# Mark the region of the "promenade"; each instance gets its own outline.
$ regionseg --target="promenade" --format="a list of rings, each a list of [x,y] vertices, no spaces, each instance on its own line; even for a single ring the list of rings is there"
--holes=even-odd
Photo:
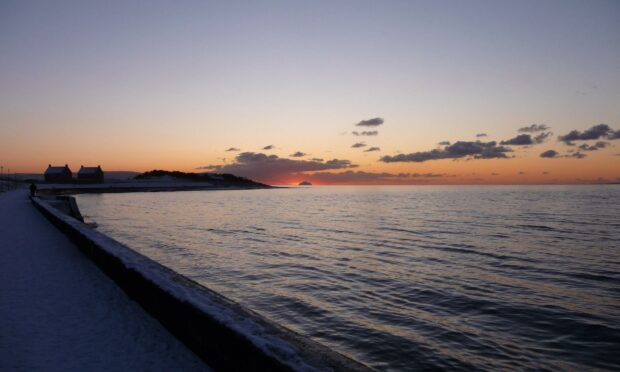
[[[204,363],[134,302],[89,260],[60,232],[39,213],[28,199],[27,190],[22,190],[0,193],[0,370],[58,371],[79,370],[142,370],[197,371],[208,370]]]

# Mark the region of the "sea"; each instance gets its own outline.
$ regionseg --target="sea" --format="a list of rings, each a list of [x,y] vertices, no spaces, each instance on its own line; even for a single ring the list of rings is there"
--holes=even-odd
[[[269,189],[107,194],[83,194],[76,197],[84,218],[97,223],[98,229],[141,253],[214,290],[277,323],[378,370],[529,370],[620,370],[620,185],[551,186],[330,186]]]

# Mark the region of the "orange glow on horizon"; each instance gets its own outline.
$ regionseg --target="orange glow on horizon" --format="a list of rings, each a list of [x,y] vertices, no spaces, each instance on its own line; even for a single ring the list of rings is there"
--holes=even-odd
[[[554,159],[545,159],[538,157],[535,152],[518,154],[518,157],[507,159],[473,160],[440,160],[417,163],[383,163],[375,160],[369,164],[364,158],[356,158],[353,162],[361,165],[355,168],[330,170],[321,172],[305,172],[301,174],[283,174],[279,176],[267,178],[253,177],[258,181],[270,184],[287,185],[296,185],[303,181],[308,181],[315,185],[415,185],[444,184],[448,185],[469,184],[571,184],[609,182],[619,182],[620,172],[620,157],[612,155],[609,151],[599,151],[583,159],[564,158]],[[133,155],[105,154],[107,161],[102,161],[100,157],[90,153],[81,160],[73,154],[66,157],[57,153],[46,162],[37,161],[36,166],[29,162],[35,159],[23,158],[16,164],[2,163],[6,174],[10,168],[12,173],[43,173],[48,164],[57,165],[68,164],[73,171],[77,171],[81,165],[101,165],[105,171],[131,171],[142,172],[155,169],[174,170],[189,172],[205,172],[206,170],[197,169],[200,165],[187,159],[200,157],[188,151],[172,151],[170,156],[163,156],[150,151],[140,154],[136,151]],[[417,177],[382,177],[375,178],[343,177],[339,179],[326,177],[320,177],[322,173],[341,174],[345,172],[386,173],[394,175],[401,173],[417,174]],[[211,161],[205,161],[203,165],[221,162],[218,156]],[[35,152],[30,157],[44,156]],[[437,175],[432,177],[423,176],[428,174]]]

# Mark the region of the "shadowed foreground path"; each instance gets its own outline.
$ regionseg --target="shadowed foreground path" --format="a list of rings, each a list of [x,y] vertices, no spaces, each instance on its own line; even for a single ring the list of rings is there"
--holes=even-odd
[[[24,189],[0,194],[0,370],[161,370],[190,371],[207,369],[203,362],[130,299],[62,234],[38,212],[30,202]]]

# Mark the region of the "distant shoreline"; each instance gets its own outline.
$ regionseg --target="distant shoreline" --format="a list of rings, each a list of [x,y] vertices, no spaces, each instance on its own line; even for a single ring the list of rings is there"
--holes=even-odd
[[[88,185],[79,186],[67,184],[46,185],[42,184],[36,192],[41,195],[65,195],[97,193],[121,193],[144,192],[164,192],[187,191],[198,191],[237,190],[272,189],[285,187],[271,186],[224,186],[202,185],[193,185],[189,184],[175,185],[122,185],[118,184],[100,185]]]

